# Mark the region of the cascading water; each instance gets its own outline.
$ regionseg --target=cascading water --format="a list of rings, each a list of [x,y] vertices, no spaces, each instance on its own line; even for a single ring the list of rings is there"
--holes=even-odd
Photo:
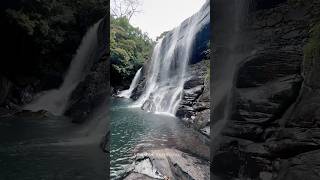
[[[200,22],[209,14],[209,1],[207,1],[200,11],[185,21],[178,27],[171,31],[162,39],[155,46],[151,60],[149,63],[146,79],[145,89],[143,93],[135,103],[131,106],[136,107],[142,107],[146,101],[152,101],[155,107],[155,113],[158,113],[171,115],[175,115],[183,95],[184,84],[188,77],[187,71],[186,70],[192,55],[192,47],[194,43],[195,37],[202,25]]]
[[[121,91],[117,96],[120,97],[126,98],[130,98],[132,94],[132,92],[136,87],[138,84],[139,80],[141,76],[141,72],[142,68],[140,68],[135,75],[129,88],[129,89]]]
[[[221,7],[215,9],[221,12],[216,12],[215,16],[220,18],[215,22],[214,37],[214,45],[222,49],[218,54],[214,64],[213,75],[214,78],[213,83],[213,95],[215,111],[214,112],[214,124],[211,131],[211,138],[213,139],[220,134],[220,132],[231,117],[232,111],[235,77],[236,77],[239,65],[243,62],[246,53],[245,46],[245,42],[247,41],[240,30],[242,24],[247,16],[249,7],[251,4],[250,0],[233,0],[229,1],[221,0],[216,0],[216,5]]]
[[[101,19],[89,29],[83,38],[79,47],[76,54],[70,64],[69,69],[62,84],[59,89],[51,90],[43,93],[39,96],[31,103],[25,106],[25,109],[35,111],[42,110],[46,110],[56,115],[62,115],[67,107],[69,97],[73,91],[86,74],[90,68],[92,64],[98,57],[97,50],[99,49],[98,44],[98,30]]]

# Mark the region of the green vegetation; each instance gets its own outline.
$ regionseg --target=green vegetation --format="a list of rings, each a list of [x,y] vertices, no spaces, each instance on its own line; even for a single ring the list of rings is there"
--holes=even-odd
[[[62,43],[69,38],[70,32],[79,31],[83,34],[89,26],[106,14],[107,1],[97,0],[85,0],[81,1],[73,0],[33,0],[22,3],[23,8],[13,9],[8,9],[5,11],[10,23],[20,29],[20,32],[33,38],[38,48],[41,48],[41,53],[44,54],[48,52],[53,51]],[[72,30],[71,26],[77,27]],[[76,40],[78,41],[78,36]]]
[[[311,35],[309,41],[304,48],[304,72],[305,74],[309,72],[312,68],[315,62],[314,61],[315,59],[320,57],[320,23],[318,23],[311,29],[310,33]]]
[[[25,69],[18,70],[19,72],[25,71],[24,75],[31,72],[38,75],[41,70],[45,75],[49,71],[53,74],[59,74],[64,73],[70,62],[83,36],[89,27],[106,15],[109,5],[107,0],[34,0],[10,2],[5,0],[4,5],[8,4],[8,6],[2,6],[3,10],[0,17],[1,29],[1,34],[5,34],[2,42],[6,48],[5,52],[10,59],[9,66],[7,63],[1,64],[5,71],[12,70],[14,75],[17,75],[16,65],[19,64]]]
[[[130,24],[128,18],[124,17],[117,18],[111,17],[110,47],[111,55],[111,70],[112,78],[111,83],[113,84],[120,85],[124,81],[131,81],[135,73],[143,64],[150,56],[152,51],[154,42],[148,37],[146,33],[142,33],[140,29],[134,27]]]

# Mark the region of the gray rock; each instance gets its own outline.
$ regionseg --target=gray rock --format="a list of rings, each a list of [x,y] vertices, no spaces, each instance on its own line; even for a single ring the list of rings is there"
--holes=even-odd
[[[194,120],[196,128],[199,129],[205,128],[205,127],[210,125],[210,109],[208,109],[197,113],[195,118]]]
[[[129,175],[124,178],[124,180],[156,180],[156,178],[149,177],[149,176],[137,173],[130,173]]]
[[[305,179],[312,180],[316,180],[320,179],[320,150],[315,150],[317,151],[313,151],[301,154],[295,157],[283,161],[282,163],[280,172],[276,180],[290,180],[297,179],[301,180]]]
[[[200,132],[208,137],[210,137],[210,126],[207,126],[203,128],[200,130]]]
[[[210,178],[209,163],[185,153],[175,149],[160,149],[158,150],[152,150],[144,153],[138,154],[133,169],[127,178],[127,180],[129,176],[133,180],[141,178],[143,176],[148,176],[145,178],[165,179],[167,178],[172,179],[176,179],[187,180],[191,179],[204,180],[209,180]],[[158,175],[155,175],[155,172],[158,172]],[[161,177],[155,177],[159,175]],[[139,170],[143,169],[143,171]],[[143,167],[140,166],[143,165]]]
[[[299,76],[302,57],[302,55],[298,53],[294,52],[286,51],[277,51],[270,50],[257,53],[250,57],[246,61],[240,68],[238,73],[237,80],[236,84],[237,88],[242,88],[257,87],[262,85],[270,81],[287,76],[294,75]]]
[[[270,82],[264,84],[259,87],[253,88],[245,88],[237,89],[236,92],[237,94],[235,100],[236,105],[234,115],[233,113],[233,118],[240,120],[243,120],[247,122],[258,123],[265,123],[276,119],[281,117],[284,112],[295,100],[299,93],[301,82],[301,77],[297,75],[290,75],[285,77],[274,80],[272,75]],[[264,68],[268,68],[268,66]]]
[[[215,125],[221,129],[220,133],[212,142],[212,163],[211,172],[220,179],[274,179],[278,180],[305,179],[319,179],[319,142],[320,98],[319,59],[315,58],[303,63],[303,49],[308,37],[309,26],[319,13],[320,5],[317,1],[311,0],[306,6],[293,8],[287,1],[263,1],[256,1],[254,11],[251,10],[240,28],[240,36],[238,40],[241,42],[236,52],[243,53],[245,61],[238,68],[235,79],[235,87],[232,92],[231,117],[222,127],[219,122]],[[224,47],[220,47],[227,39],[226,27],[230,27],[224,20],[228,13],[218,11],[217,19],[213,27],[225,27],[215,29],[217,38],[215,40],[219,45],[217,56],[228,50]],[[226,9],[232,9],[229,4],[224,4],[222,0],[217,2]],[[223,58],[214,61],[224,62]],[[242,37],[247,39],[242,42]]]
[[[109,88],[108,82],[105,80],[108,79],[108,61],[102,61],[96,64],[95,64],[90,73],[86,77],[84,81],[82,81],[72,93],[67,110],[65,114],[73,119],[73,122],[82,122],[88,118],[93,111],[103,103],[104,103],[106,99],[109,95],[108,86]]]

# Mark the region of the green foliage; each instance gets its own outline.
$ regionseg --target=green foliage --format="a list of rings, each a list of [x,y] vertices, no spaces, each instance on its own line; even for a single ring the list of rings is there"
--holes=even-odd
[[[153,41],[144,33],[142,33],[140,29],[134,27],[130,24],[128,19],[124,17],[118,18],[111,17],[110,47],[111,55],[111,64],[112,79],[123,80],[128,80],[132,78],[136,72],[150,56],[153,46]],[[118,81],[117,83],[122,83]]]
[[[311,68],[312,68],[314,59],[319,58],[320,56],[320,23],[318,23],[311,29],[310,33],[311,35],[309,41],[304,48],[304,72],[307,73],[308,73]]]
[[[24,48],[20,51],[32,51],[26,49],[26,47],[34,48],[31,50],[40,53],[32,55],[35,57],[27,57],[33,59],[45,60],[57,63],[57,61],[63,61],[59,63],[68,64],[72,58],[72,56],[80,42],[82,37],[89,27],[101,18],[107,14],[108,4],[107,0],[38,0],[29,0],[27,1],[21,1],[17,6],[9,8],[4,11],[5,18],[2,20],[5,25],[5,29],[8,33],[17,31],[19,35],[14,37],[18,44],[23,44]]]
[[[8,16],[12,18],[18,26],[19,27],[29,35],[33,35],[35,26],[36,26],[36,22],[33,20],[31,20],[29,16],[25,14],[21,11],[17,11],[10,9],[9,9],[5,12],[7,12]]]

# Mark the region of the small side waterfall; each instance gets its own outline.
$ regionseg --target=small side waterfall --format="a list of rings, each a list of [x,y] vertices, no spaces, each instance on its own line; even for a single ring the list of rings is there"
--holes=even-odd
[[[181,100],[182,100],[185,81],[188,79],[188,75],[186,71],[187,67],[192,55],[192,50],[196,36],[202,26],[201,21],[206,18],[210,11],[209,1],[207,1],[200,11],[185,21],[178,27],[171,31],[162,39],[155,46],[151,60],[148,65],[146,79],[145,90],[136,102],[134,102],[133,107],[143,107],[144,103],[152,101],[154,105],[155,113],[158,113],[171,115],[175,115]]]
[[[67,107],[69,97],[73,91],[79,83],[84,77],[97,57],[98,41],[98,30],[101,19],[89,29],[83,38],[79,47],[76,54],[70,64],[69,69],[62,84],[59,89],[50,90],[43,93],[37,97],[34,101],[29,104],[25,106],[25,109],[35,111],[42,110],[46,110],[56,115],[62,115]]]
[[[129,89],[121,91],[121,92],[116,96],[126,98],[130,98],[134,89],[135,89],[138,84],[139,81],[141,76],[141,72],[142,68],[140,68],[135,75],[129,88]]]

